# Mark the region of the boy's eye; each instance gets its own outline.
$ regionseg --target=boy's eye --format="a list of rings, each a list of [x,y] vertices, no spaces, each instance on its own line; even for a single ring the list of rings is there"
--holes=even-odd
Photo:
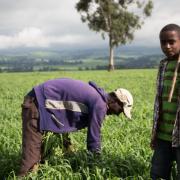
[[[173,45],[175,42],[175,40],[161,40],[161,44],[164,45],[168,44]]]
[[[171,40],[167,42],[171,45],[172,45],[176,42],[173,40]]]

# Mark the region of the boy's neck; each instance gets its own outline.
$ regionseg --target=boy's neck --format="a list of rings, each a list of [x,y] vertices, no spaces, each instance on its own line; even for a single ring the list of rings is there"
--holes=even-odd
[[[171,57],[167,57],[167,60],[170,61],[177,61],[179,57],[179,54],[176,55]]]

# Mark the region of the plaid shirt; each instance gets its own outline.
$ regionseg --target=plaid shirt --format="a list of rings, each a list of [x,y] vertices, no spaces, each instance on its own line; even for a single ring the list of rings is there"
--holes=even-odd
[[[161,121],[161,117],[162,113],[161,109],[162,103],[162,98],[163,82],[165,71],[169,60],[165,59],[160,62],[157,78],[157,93],[155,98],[154,111],[153,121],[152,136],[152,141],[154,141],[154,143],[157,136],[157,133],[160,121]],[[173,130],[172,137],[172,145],[173,147],[177,147],[180,146],[180,89],[178,86],[178,106],[176,114],[176,117]]]

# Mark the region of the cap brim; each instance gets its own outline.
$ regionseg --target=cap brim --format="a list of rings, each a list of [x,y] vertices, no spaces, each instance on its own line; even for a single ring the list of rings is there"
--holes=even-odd
[[[124,108],[124,113],[127,118],[131,119],[131,109],[129,108]]]

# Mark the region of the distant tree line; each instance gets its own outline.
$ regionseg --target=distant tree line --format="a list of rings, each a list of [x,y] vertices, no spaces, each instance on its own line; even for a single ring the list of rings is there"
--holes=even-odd
[[[98,57],[92,60],[98,61],[102,62],[103,61],[107,62],[107,64],[103,65],[100,64],[96,65],[92,63],[90,65],[86,62],[90,62],[89,58],[82,60],[70,60],[66,59],[66,60],[45,59],[35,59],[26,57],[22,57],[18,58],[19,57],[14,57],[11,59],[6,59],[0,58],[0,72],[21,72],[42,71],[54,71],[67,70],[71,70],[73,66],[74,71],[75,70],[107,70],[108,66],[108,57],[106,56],[104,57]],[[127,57],[125,58],[115,57],[116,61],[116,66],[115,64],[116,69],[124,69],[145,68],[157,68],[159,62],[162,58],[162,56],[160,55],[145,55],[147,56],[135,57]]]
[[[55,71],[60,69],[58,68],[55,67],[57,66],[67,66],[65,65],[75,66],[79,65],[83,63],[81,60],[66,60],[52,59],[34,58],[30,58],[27,56],[17,56],[13,57],[4,58],[2,56],[0,59],[0,72],[21,72],[40,71]]]

